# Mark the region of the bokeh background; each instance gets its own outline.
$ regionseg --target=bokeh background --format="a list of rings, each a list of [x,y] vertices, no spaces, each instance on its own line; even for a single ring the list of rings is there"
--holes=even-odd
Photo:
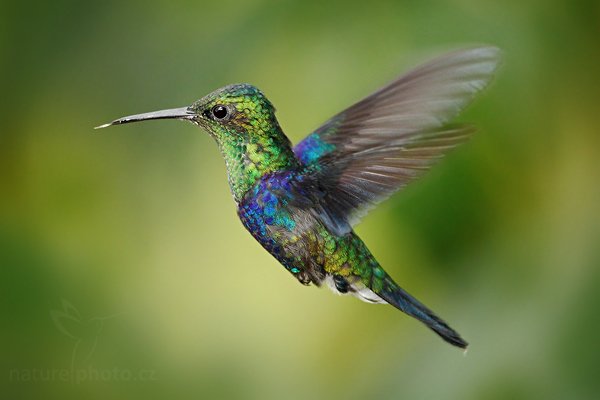
[[[309,399],[588,399],[599,397],[600,221],[600,84],[600,7],[598,1],[347,1],[98,1],[0,2],[0,300],[0,398],[146,399],[150,398]],[[254,241],[237,220],[220,156],[211,138],[193,126],[175,121],[158,121],[95,131],[91,127],[123,115],[187,105],[215,88],[238,81],[257,84],[277,106],[280,123],[295,143],[327,118],[418,63],[443,52],[477,43],[495,44],[504,50],[504,64],[494,83],[460,119],[476,123],[481,132],[424,178],[373,211],[356,229],[389,273],[459,330],[472,345],[465,356],[412,319],[387,306],[375,306],[299,285]]]

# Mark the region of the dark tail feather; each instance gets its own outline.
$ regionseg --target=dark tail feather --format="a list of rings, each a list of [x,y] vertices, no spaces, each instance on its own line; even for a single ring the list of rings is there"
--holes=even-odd
[[[409,315],[421,321],[441,337],[447,342],[455,346],[466,349],[468,344],[456,331],[451,328],[441,319],[425,306],[397,285],[392,282],[385,282],[389,284],[384,286],[383,290],[377,294],[392,305]]]

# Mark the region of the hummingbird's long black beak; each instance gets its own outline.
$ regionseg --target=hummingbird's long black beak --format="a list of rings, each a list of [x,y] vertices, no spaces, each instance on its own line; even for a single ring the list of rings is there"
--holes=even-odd
[[[195,113],[187,107],[183,107],[181,108],[169,109],[134,115],[123,117],[115,120],[109,123],[98,126],[93,129],[99,129],[114,125],[124,124],[133,122],[137,122],[146,120],[161,119],[175,119],[188,120],[194,117]]]

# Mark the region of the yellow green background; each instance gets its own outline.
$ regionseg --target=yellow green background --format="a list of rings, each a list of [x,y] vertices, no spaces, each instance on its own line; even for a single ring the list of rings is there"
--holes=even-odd
[[[38,1],[33,3],[4,0],[0,6],[0,397],[8,399],[202,399],[589,399],[599,396],[600,267],[600,84],[600,7],[597,1],[310,1]],[[182,122],[158,121],[94,131],[92,127],[123,115],[186,105],[216,88],[237,81],[258,85],[275,104],[283,128],[295,143],[326,119],[419,62],[443,52],[479,42],[501,46],[505,59],[495,82],[460,119],[476,123],[480,132],[428,175],[373,211],[356,230],[394,278],[453,325],[472,345],[465,356],[418,323],[388,306],[376,306],[332,295],[329,290],[301,287],[239,224],[218,150],[206,133]],[[54,379],[25,379],[33,371],[113,370],[151,371],[151,379],[86,379],[76,382]],[[57,323],[52,317],[68,303],[79,317]],[[99,330],[98,318],[110,316]]]

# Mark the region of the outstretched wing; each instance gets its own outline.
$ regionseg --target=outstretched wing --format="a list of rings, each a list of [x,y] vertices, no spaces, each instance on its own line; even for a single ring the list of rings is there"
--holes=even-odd
[[[467,139],[474,130],[469,126],[448,124],[491,79],[499,60],[499,49],[492,47],[479,47],[450,53],[423,65],[400,77],[388,85],[336,115],[295,146],[294,152],[306,169],[306,180],[320,186],[324,194],[323,201],[327,210],[326,223],[339,234],[343,234],[375,205],[425,172],[450,149]]]

